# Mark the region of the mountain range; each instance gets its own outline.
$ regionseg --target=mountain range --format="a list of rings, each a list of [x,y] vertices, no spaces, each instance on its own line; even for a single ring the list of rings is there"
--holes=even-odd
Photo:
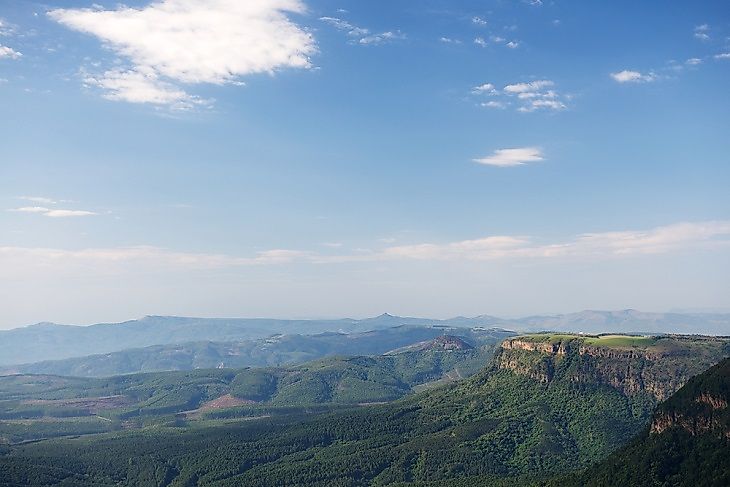
[[[261,339],[275,335],[310,335],[329,332],[349,334],[358,333],[404,325],[420,326],[472,328],[483,327],[490,328],[497,327],[522,332],[530,332],[547,330],[592,333],[670,333],[730,335],[730,314],[674,313],[649,313],[632,310],[616,311],[587,311],[562,315],[535,316],[516,319],[504,319],[486,315],[469,318],[459,317],[443,320],[394,316],[387,314],[368,319],[312,320],[245,319],[221,319],[151,316],[121,323],[105,323],[87,326],[62,325],[43,323],[0,332],[0,365],[26,364],[48,360],[55,360],[116,352],[123,350],[153,346],[197,342],[230,342]]]

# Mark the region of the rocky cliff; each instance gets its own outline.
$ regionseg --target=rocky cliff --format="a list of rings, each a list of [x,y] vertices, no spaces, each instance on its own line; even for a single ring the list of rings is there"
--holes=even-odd
[[[725,338],[676,336],[651,337],[583,336],[539,334],[513,338],[504,341],[496,358],[496,365],[501,369],[508,369],[547,384],[559,377],[577,383],[606,384],[629,396],[647,392],[655,401],[662,401],[682,387],[691,377],[704,371],[730,353],[730,340]]]
[[[726,359],[706,373],[692,379],[674,396],[658,407],[653,417],[650,429],[650,434],[660,434],[673,427],[679,427],[694,436],[708,433],[723,437],[730,438],[730,410],[728,406],[730,399],[730,359]]]

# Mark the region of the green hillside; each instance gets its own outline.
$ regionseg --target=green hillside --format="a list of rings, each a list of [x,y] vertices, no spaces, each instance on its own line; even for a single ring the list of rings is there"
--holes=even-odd
[[[662,373],[671,378],[700,373],[708,367],[703,360],[721,361],[728,342],[721,340],[688,339],[677,337],[664,344],[668,355],[655,355],[653,351],[615,355],[615,348],[603,347],[594,355],[580,352],[580,347],[568,346],[562,354],[511,348],[500,349],[489,366],[470,379],[387,404],[312,415],[297,410],[285,415],[265,415],[258,420],[180,420],[155,424],[139,430],[73,439],[53,440],[12,447],[2,460],[7,484],[32,474],[35,485],[113,485],[121,482],[136,485],[245,485],[250,486],[289,485],[350,486],[401,483],[423,485],[493,485],[526,484],[594,464],[628,442],[648,425],[658,396],[672,393],[677,380],[661,380],[633,389],[625,386],[632,376],[609,374],[635,367],[647,373],[655,370],[657,360],[669,360]],[[266,376],[257,376],[239,385],[265,396],[273,387]],[[699,358],[692,354],[698,346],[706,353]]]
[[[651,426],[627,446],[613,454],[604,461],[580,474],[554,481],[553,486],[599,486],[622,485],[649,486],[730,486],[730,396],[730,357],[699,376],[693,378],[673,396],[658,406],[653,416]]]
[[[384,356],[362,357],[333,357],[289,368],[207,369],[191,371],[125,375],[108,378],[76,378],[42,375],[24,375],[0,377],[0,444],[30,439],[118,430],[122,428],[139,427],[155,422],[157,418],[183,413],[179,418],[233,417],[288,413],[295,407],[322,405],[346,405],[392,401],[412,392],[415,386],[426,387],[430,382],[447,380],[445,376],[466,377],[478,371],[492,354],[492,346],[464,350],[407,352]]]
[[[214,368],[220,367],[229,368],[287,366],[331,356],[378,355],[419,342],[432,340],[446,334],[458,336],[475,345],[494,345],[515,334],[499,329],[487,329],[455,328],[444,326],[398,326],[359,333],[324,333],[313,335],[290,334],[269,336],[261,339],[232,342],[194,342],[155,346],[66,359],[11,366],[0,369],[0,374],[44,374],[83,377],[108,377],[121,374]]]

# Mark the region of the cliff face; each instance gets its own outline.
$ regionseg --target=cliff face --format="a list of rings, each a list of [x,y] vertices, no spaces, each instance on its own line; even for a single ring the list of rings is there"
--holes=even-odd
[[[567,478],[558,478],[546,484],[551,487],[585,487],[615,485],[711,486],[730,485],[730,401],[730,358],[726,358],[706,371],[692,378],[678,391],[667,400],[657,406],[652,418],[650,428],[607,458],[585,471]]]
[[[549,383],[557,378],[578,383],[607,384],[629,397],[644,392],[658,401],[664,400],[674,393],[693,376],[702,372],[721,360],[728,349],[728,340],[699,337],[666,337],[648,340],[646,346],[605,346],[591,342],[601,342],[595,338],[570,337],[548,340],[542,340],[531,337],[518,337],[504,341],[496,358],[498,368],[511,370],[519,374],[528,376],[543,383]]]
[[[730,359],[726,359],[706,373],[694,378],[674,396],[658,407],[653,417],[650,429],[650,434],[660,434],[673,427],[679,427],[694,436],[710,433],[720,437],[730,438],[730,410],[728,406],[730,399]]]

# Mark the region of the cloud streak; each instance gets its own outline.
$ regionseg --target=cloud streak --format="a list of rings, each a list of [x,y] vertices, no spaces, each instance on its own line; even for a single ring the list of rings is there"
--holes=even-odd
[[[98,214],[92,211],[82,210],[56,209],[51,209],[46,207],[34,206],[29,207],[23,207],[6,210],[12,212],[39,214],[52,218],[63,218],[74,217],[93,216]]]
[[[161,271],[188,271],[302,264],[317,265],[331,265],[380,262],[499,261],[506,260],[523,261],[527,260],[538,261],[561,259],[584,259],[592,260],[664,254],[683,251],[730,249],[730,221],[707,221],[678,223],[645,230],[633,230],[584,233],[563,241],[545,243],[535,237],[500,235],[442,243],[421,243],[383,247],[377,250],[335,253],[339,248],[333,246],[330,252],[322,253],[301,250],[275,249],[258,252],[250,256],[184,252],[149,246],[72,250],[45,248],[0,247],[0,267],[23,275],[35,269],[44,273],[57,272],[72,274],[80,268],[89,269],[111,275],[130,272],[134,269]]]
[[[650,73],[644,74],[640,72],[631,70],[624,70],[617,72],[611,73],[610,75],[616,82],[621,83],[647,83],[655,81],[657,77],[654,73]]]
[[[544,156],[539,148],[531,147],[524,147],[522,148],[512,148],[495,150],[492,155],[486,157],[473,159],[473,161],[480,164],[501,167],[511,167],[523,165],[530,162],[536,162],[544,160]]]
[[[334,27],[338,30],[345,32],[349,37],[353,38],[351,42],[356,44],[365,45],[374,45],[381,44],[396,40],[405,39],[407,36],[399,31],[387,31],[379,33],[372,33],[370,29],[357,26],[342,18],[324,16],[319,18],[319,20]]]

